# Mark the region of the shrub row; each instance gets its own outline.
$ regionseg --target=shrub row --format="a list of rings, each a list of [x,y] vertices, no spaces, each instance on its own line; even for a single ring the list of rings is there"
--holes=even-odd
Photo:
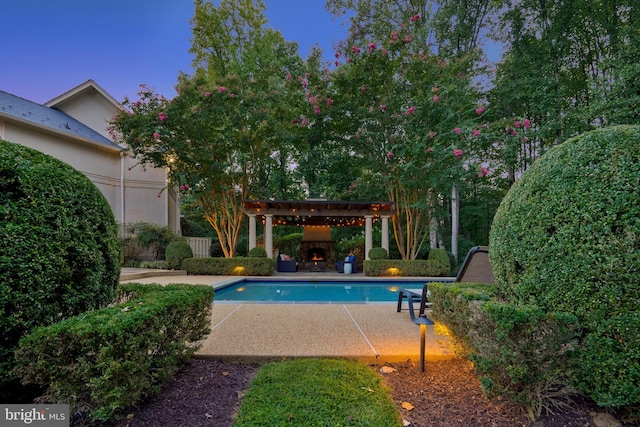
[[[460,350],[473,361],[485,393],[491,398],[505,398],[526,408],[531,419],[535,420],[546,410],[566,404],[574,390],[569,386],[573,371],[571,358],[580,330],[577,319],[572,313],[548,313],[533,305],[515,305],[493,299],[496,289],[494,285],[459,283],[451,285],[433,282],[430,286],[434,318],[447,326]]]
[[[182,269],[186,270],[188,275],[222,275],[245,276],[268,276],[273,274],[275,263],[274,259],[266,258],[253,258],[236,257],[232,258],[189,258],[182,261]]]
[[[79,315],[46,327],[39,327],[21,340],[16,355],[17,367],[15,372],[25,384],[36,384],[46,389],[42,403],[69,403],[75,417],[86,417],[92,420],[105,420],[120,415],[120,411],[159,391],[161,387],[198,348],[197,343],[209,333],[209,317],[214,290],[207,286],[179,285],[161,286],[157,285],[122,284],[118,288],[119,303],[103,309]]]
[[[366,276],[380,277],[391,276],[406,276],[415,277],[419,276],[423,277],[427,276],[432,277],[444,276],[448,274],[450,270],[449,262],[445,264],[438,260],[391,260],[380,259],[376,260],[364,260],[364,271]]]

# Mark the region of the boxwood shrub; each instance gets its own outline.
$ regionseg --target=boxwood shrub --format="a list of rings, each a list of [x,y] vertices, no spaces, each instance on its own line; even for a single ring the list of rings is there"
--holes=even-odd
[[[120,267],[120,247],[117,227],[111,208],[97,187],[82,174],[63,162],[32,149],[0,140],[0,397],[14,391],[16,386],[11,370],[13,366],[13,353],[19,339],[40,325],[48,325],[83,312],[99,308],[111,302],[119,279]]]
[[[73,317],[46,327],[39,327],[21,340],[16,355],[18,366],[15,371],[25,383],[35,383],[47,389],[41,403],[69,403],[76,417],[103,420],[122,415],[121,411],[138,403],[159,391],[162,386],[197,349],[197,344],[209,331],[210,313],[213,294],[213,287],[196,285],[156,285],[122,284],[118,290],[119,304]]]
[[[184,259],[191,258],[193,257],[193,252],[191,248],[187,242],[183,240],[175,240],[168,244],[165,250],[166,260],[167,266],[171,269],[180,269]]]
[[[245,276],[268,276],[273,274],[275,263],[274,259],[266,258],[253,258],[235,257],[233,258],[190,258],[183,261],[182,268],[190,275],[222,275]]]
[[[603,406],[639,405],[640,401],[640,248],[640,126],[617,126],[589,132],[571,139],[547,152],[514,184],[502,202],[495,216],[490,235],[490,256],[499,290],[508,302],[525,305],[534,304],[546,312],[558,311],[576,314],[583,331],[572,359],[574,367],[573,385]]]

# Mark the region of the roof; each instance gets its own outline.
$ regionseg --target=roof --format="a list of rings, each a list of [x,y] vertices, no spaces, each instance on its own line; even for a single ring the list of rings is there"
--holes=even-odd
[[[244,212],[250,214],[255,214],[263,219],[265,214],[273,214],[273,225],[297,225],[308,226],[312,225],[347,226],[363,226],[365,222],[365,216],[371,215],[374,222],[382,215],[391,215],[393,211],[393,202],[385,201],[364,202],[352,201],[329,201],[325,199],[308,199],[298,201],[276,200],[243,200]]]
[[[0,90],[0,117],[12,118],[19,121],[56,132],[60,132],[76,138],[81,138],[90,142],[104,147],[121,151],[122,148],[104,136],[65,113],[59,110],[42,105],[22,98]]]
[[[45,106],[54,108],[63,103],[87,91],[95,91],[99,93],[117,108],[121,110],[124,107],[120,103],[107,92],[93,80],[90,79],[43,104]]]

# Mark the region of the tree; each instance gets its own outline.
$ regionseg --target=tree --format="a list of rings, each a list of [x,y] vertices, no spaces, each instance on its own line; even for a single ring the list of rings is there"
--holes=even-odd
[[[169,101],[145,88],[140,93],[141,100],[133,102],[125,100],[124,104],[129,110],[122,113],[113,122],[115,130],[140,161],[169,169],[170,184],[183,191],[193,193],[207,220],[215,230],[225,257],[233,257],[240,234],[243,218],[241,201],[249,196],[270,194],[277,186],[265,184],[263,179],[277,169],[280,188],[286,188],[288,160],[282,153],[288,151],[280,144],[290,142],[293,138],[289,132],[294,111],[287,99],[292,95],[287,90],[287,75],[297,74],[302,65],[295,44],[286,42],[280,33],[264,27],[263,2],[244,1],[239,3],[223,0],[217,8],[210,2],[197,1],[195,14],[192,22],[194,37],[191,52],[195,54],[193,77],[183,74],[179,77],[178,96]]]

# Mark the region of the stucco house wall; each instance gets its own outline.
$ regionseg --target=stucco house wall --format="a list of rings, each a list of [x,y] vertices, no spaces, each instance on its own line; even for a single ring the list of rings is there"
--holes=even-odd
[[[123,107],[93,81],[90,80],[42,105],[32,102],[0,90],[0,139],[24,145],[55,157],[67,163],[84,174],[99,188],[112,208],[116,221],[122,224],[145,222],[166,226],[176,233],[180,233],[179,197],[174,191],[166,189],[167,174],[164,169],[138,166],[136,160],[130,157],[125,149],[112,141],[107,130],[109,121]]]

